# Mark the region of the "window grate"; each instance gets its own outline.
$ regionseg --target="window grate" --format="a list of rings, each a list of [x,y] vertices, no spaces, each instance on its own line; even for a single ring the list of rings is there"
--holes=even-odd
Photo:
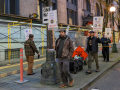
[[[19,59],[20,57],[20,49],[13,49],[12,48],[11,53],[10,59]],[[5,60],[8,60],[8,49],[6,49],[5,52]]]

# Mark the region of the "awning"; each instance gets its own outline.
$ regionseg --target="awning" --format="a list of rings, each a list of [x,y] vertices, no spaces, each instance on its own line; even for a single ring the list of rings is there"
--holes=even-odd
[[[84,17],[83,20],[83,26],[86,26],[86,24],[93,24],[93,16],[87,16],[89,17]]]
[[[87,25],[91,25],[92,24],[93,26],[93,21],[89,21],[85,24]]]

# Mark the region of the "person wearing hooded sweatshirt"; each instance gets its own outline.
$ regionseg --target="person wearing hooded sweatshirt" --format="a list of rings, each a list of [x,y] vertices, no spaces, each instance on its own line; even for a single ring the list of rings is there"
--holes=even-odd
[[[61,78],[63,83],[60,87],[60,88],[64,88],[69,86],[73,86],[74,82],[74,80],[70,73],[69,66],[71,56],[72,57],[74,50],[74,48],[72,40],[66,35],[66,31],[63,29],[62,29],[58,32],[60,32],[60,35],[58,39],[57,39],[55,44],[52,45],[55,47],[56,53],[56,58],[58,58],[59,70],[60,70]],[[69,79],[69,84],[68,82]]]

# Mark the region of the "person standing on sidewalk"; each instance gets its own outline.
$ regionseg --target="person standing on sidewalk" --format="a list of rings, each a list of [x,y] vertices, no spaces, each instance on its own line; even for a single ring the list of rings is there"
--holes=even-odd
[[[103,37],[101,38],[102,46],[102,52],[104,60],[104,61],[108,60],[106,61],[109,62],[109,43],[111,43],[110,39],[106,37],[105,38],[105,33],[103,33]]]
[[[99,69],[98,56],[98,43],[101,43],[101,41],[98,36],[96,38],[94,35],[94,31],[90,31],[89,34],[90,32],[90,37],[88,37],[87,42],[86,52],[88,53],[88,71],[85,72],[88,74],[92,74],[92,70],[90,69],[92,69],[92,65],[93,59],[95,59],[96,65],[96,72],[97,72],[101,71]]]
[[[34,75],[33,70],[34,59],[35,51],[39,56],[40,54],[37,49],[33,40],[34,39],[34,35],[32,34],[30,34],[29,37],[30,38],[26,41],[25,41],[24,45],[25,49],[25,53],[28,64],[28,68],[27,75]]]
[[[58,62],[61,76],[63,84],[59,87],[62,88],[64,88],[68,86],[68,79],[69,81],[69,86],[73,86],[74,82],[73,78],[70,73],[69,66],[71,56],[72,57],[74,50],[74,48],[72,40],[66,35],[66,31],[63,29],[62,29],[58,32],[60,32],[60,35],[57,41],[55,42],[57,43],[52,45],[55,47],[56,51],[56,55],[58,58]]]

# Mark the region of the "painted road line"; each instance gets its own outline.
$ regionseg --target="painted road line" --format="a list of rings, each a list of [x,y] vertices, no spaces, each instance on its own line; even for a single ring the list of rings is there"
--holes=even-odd
[[[19,66],[21,64],[16,64],[14,65],[8,66],[0,67],[0,70],[12,67]],[[43,59],[34,60],[34,62],[45,60],[47,58],[41,58]],[[22,63],[25,64],[27,64],[27,62]]]

